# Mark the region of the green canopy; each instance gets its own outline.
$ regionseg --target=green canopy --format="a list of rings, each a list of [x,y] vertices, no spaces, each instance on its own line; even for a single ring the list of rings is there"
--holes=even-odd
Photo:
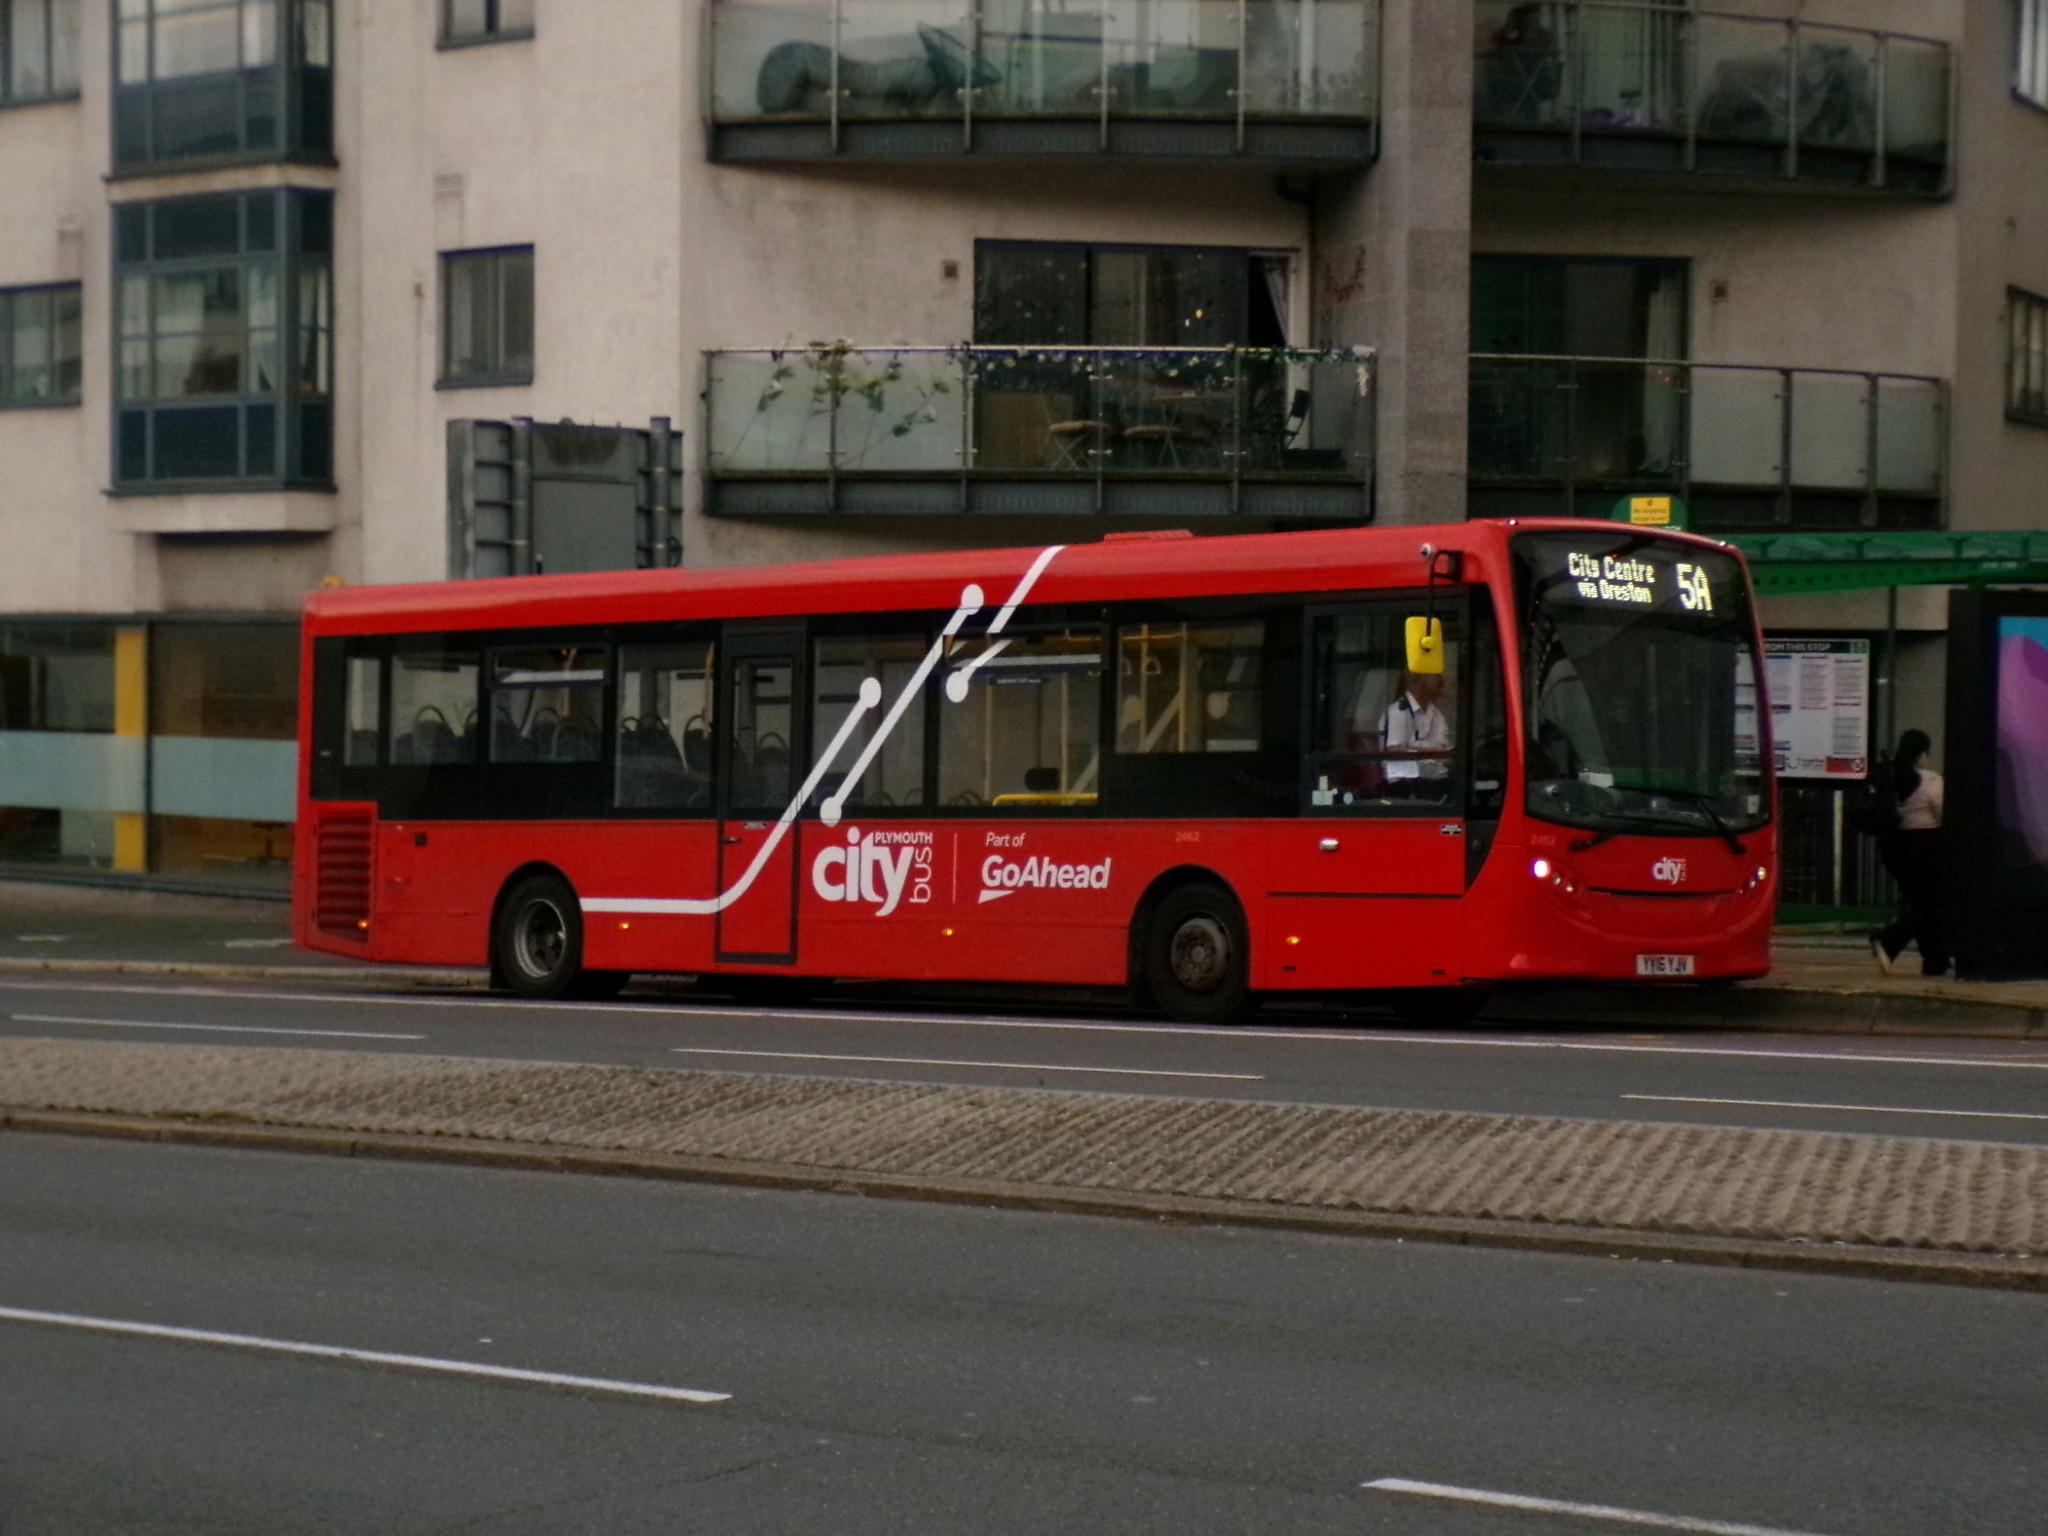
[[[1822,534],[1747,534],[1728,537],[1749,562],[1757,592],[1767,595],[1856,591],[1916,585],[1994,581],[2007,584],[2048,583],[2048,531],[2021,532],[1885,532]]]

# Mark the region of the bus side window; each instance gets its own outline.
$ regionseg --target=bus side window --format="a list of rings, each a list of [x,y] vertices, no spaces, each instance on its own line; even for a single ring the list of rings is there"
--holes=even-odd
[[[1256,621],[1233,624],[1138,624],[1118,627],[1118,689],[1115,749],[1124,755],[1255,752],[1262,746],[1262,658],[1265,624]]]
[[[713,715],[715,694],[713,648],[709,641],[668,645],[622,647],[619,656],[615,802],[621,809],[707,810],[712,803]]]
[[[938,803],[948,806],[1010,808],[1095,806],[1099,793],[1103,641],[1101,629],[1085,626],[1033,634],[1012,632],[991,642],[982,636],[950,644],[941,673]]]
[[[383,657],[374,655],[350,654],[345,662],[345,693],[343,717],[342,764],[347,767],[373,767],[382,760],[381,733],[383,687]]]
[[[863,683],[871,679],[880,686],[880,702],[862,717],[820,783],[819,798],[838,797],[846,807],[916,807],[924,802],[925,717],[922,698],[910,700],[856,784],[846,785],[845,779],[895,705],[929,648],[929,638],[921,632],[822,638],[814,646],[811,762],[821,758],[857,704]]]
[[[1453,725],[1458,715],[1458,691],[1464,652],[1463,626],[1454,614],[1444,612],[1443,674],[1412,674],[1406,668],[1405,613],[1389,610],[1317,617],[1312,630],[1312,712],[1307,750],[1309,813],[1354,807],[1436,814],[1455,801],[1458,786]]]
[[[505,649],[492,653],[489,756],[491,762],[586,763],[602,757],[605,654],[599,646]]]
[[[1507,720],[1503,661],[1490,590],[1481,586],[1474,592],[1474,605],[1465,666],[1470,751],[1468,755],[1471,777],[1467,814],[1475,818],[1499,817],[1504,803],[1508,765]]]
[[[390,763],[397,765],[472,763],[478,759],[478,688],[481,659],[476,651],[402,651],[392,656],[390,678]]]

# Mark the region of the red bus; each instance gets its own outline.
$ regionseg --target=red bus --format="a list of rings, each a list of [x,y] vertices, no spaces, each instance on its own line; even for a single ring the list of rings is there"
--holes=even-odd
[[[1406,1011],[1448,1016],[1499,984],[1622,979],[1727,979],[1766,972],[1776,872],[1774,802],[1751,591],[1738,555],[1704,538],[1609,523],[1522,521],[1210,537],[1140,533],[1069,546],[909,555],[761,568],[586,574],[318,592],[306,604],[295,932],[304,947],[376,960],[490,966],[495,984],[535,998],[613,995],[632,973],[692,973],[748,998],[791,997],[832,977],[1130,987],[1182,1021],[1230,1021],[1263,994],[1379,993]]]

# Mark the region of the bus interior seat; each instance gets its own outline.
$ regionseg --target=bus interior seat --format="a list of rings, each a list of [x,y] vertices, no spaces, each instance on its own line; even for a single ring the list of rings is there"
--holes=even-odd
[[[1061,785],[1061,775],[1058,767],[1046,766],[1033,766],[1024,771],[1024,786],[1027,793],[1039,794],[1059,792]]]

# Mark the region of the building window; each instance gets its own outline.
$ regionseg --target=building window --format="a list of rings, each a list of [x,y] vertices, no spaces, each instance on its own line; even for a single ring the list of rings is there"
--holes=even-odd
[[[2007,414],[2009,419],[2048,426],[2048,299],[2016,289],[2008,290],[2008,369]]]
[[[2015,91],[2022,98],[2038,106],[2048,109],[2048,0],[2019,0],[2017,7],[2017,49],[2015,73]]]
[[[118,0],[117,80],[114,95],[114,161],[117,170],[134,170],[171,162],[332,158],[331,0]]]
[[[78,47],[79,10],[82,0],[0,0],[0,106],[76,96],[79,90]]]
[[[444,253],[442,260],[443,327],[441,384],[460,386],[531,384],[534,367],[534,318],[533,247],[524,247]]]
[[[1289,258],[1230,248],[1089,246],[1031,242],[981,242],[976,247],[975,342],[1016,346],[1199,347],[1285,347]]]
[[[461,44],[530,38],[534,31],[534,0],[441,0],[442,39],[444,43]]]
[[[79,404],[81,381],[80,321],[81,288],[75,284],[36,288],[0,289],[0,407],[66,406]]]
[[[115,482],[117,489],[224,480],[323,487],[331,480],[332,196],[322,192],[269,190],[121,205],[116,212],[117,332]]]

